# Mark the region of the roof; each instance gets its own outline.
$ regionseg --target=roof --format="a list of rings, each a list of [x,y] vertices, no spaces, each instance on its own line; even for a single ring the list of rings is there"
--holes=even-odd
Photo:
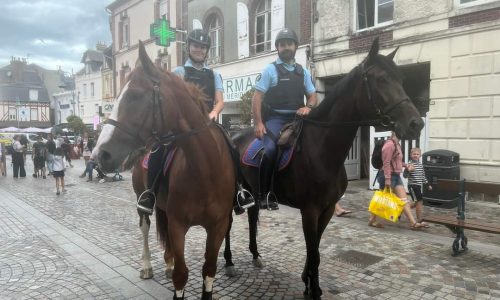
[[[85,63],[88,61],[100,62],[101,64],[104,60],[104,57],[102,52],[94,50],[88,50],[84,52],[84,53],[81,60],[81,63]]]
[[[125,3],[130,0],[117,0],[111,3],[107,6],[106,5],[106,10],[113,10],[120,6],[121,5]]]
[[[27,102],[38,102],[49,103],[50,101],[46,87],[34,86],[30,85],[21,83],[13,83],[15,84],[4,85],[0,85],[0,101],[12,102],[16,102],[18,101],[22,103]],[[38,90],[38,100],[34,101],[30,101],[29,94],[30,90]]]
[[[47,71],[45,69],[33,64],[28,65],[25,61],[13,60],[10,64],[0,69],[0,101],[13,102],[30,102],[30,90],[38,90],[38,99],[31,102],[50,102],[43,71]]]

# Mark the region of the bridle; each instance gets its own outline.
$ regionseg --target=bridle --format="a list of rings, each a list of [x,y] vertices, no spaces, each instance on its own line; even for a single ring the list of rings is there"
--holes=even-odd
[[[124,124],[113,119],[108,119],[103,123],[114,126],[133,138],[135,140],[139,140],[143,145],[147,145],[151,138],[155,144],[170,144],[171,142],[185,139],[198,133],[209,127],[213,122],[210,121],[200,128],[196,128],[189,131],[175,134],[171,132],[164,135],[159,136],[156,123],[157,123],[157,111],[159,111],[161,126],[160,128],[165,128],[165,120],[162,108],[162,104],[160,92],[159,80],[153,77],[148,76],[151,81],[153,81],[152,113],[151,117],[152,119],[151,135],[145,140],[141,135],[142,130],[148,118],[144,117],[140,127],[135,130],[128,127]]]
[[[364,64],[366,63],[362,63],[358,66],[361,72],[363,83],[365,87],[366,93],[368,100],[374,106],[377,117],[378,118],[364,121],[334,121],[326,122],[318,121],[307,118],[302,118],[304,122],[314,125],[322,127],[343,126],[358,126],[369,125],[373,126],[380,125],[384,127],[392,127],[394,124],[394,122],[390,116],[389,113],[401,104],[407,101],[411,100],[407,97],[391,105],[383,110],[378,106],[372,94],[369,83],[367,73],[375,66],[373,65],[365,69]]]

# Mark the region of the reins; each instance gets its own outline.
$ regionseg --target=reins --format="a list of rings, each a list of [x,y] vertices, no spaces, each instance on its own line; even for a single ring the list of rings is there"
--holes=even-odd
[[[299,117],[305,122],[312,125],[320,127],[347,126],[371,126],[380,125],[384,127],[390,127],[394,123],[391,118],[388,114],[398,106],[406,101],[410,101],[410,98],[405,98],[383,110],[381,110],[375,101],[372,95],[369,84],[368,79],[367,73],[374,67],[373,65],[364,70],[364,62],[358,66],[360,67],[362,76],[363,84],[366,90],[366,94],[369,102],[372,103],[375,109],[376,113],[379,118],[375,119],[360,121],[319,121],[303,117]]]
[[[151,137],[145,140],[141,137],[140,133],[146,122],[147,118],[144,118],[142,123],[138,130],[132,131],[127,128],[124,124],[112,119],[107,119],[104,123],[114,126],[135,139],[139,140],[145,145],[149,139],[153,139],[157,143],[166,145],[176,141],[184,140],[208,128],[213,124],[212,120],[205,124],[204,126],[190,130],[191,131],[176,134],[170,133],[160,136],[158,134],[156,123],[156,107],[157,105],[160,116],[161,124],[161,128],[165,128],[165,123],[160,94],[159,80],[150,76],[148,76],[153,82],[152,113],[152,120]]]

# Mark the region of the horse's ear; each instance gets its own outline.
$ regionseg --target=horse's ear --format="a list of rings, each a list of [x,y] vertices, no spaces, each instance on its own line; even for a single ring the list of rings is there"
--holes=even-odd
[[[156,74],[156,68],[155,66],[147,54],[143,42],[139,40],[139,56],[137,64],[138,65],[140,64],[143,68],[146,74],[150,75],[151,76],[155,76]]]
[[[378,55],[379,49],[379,37],[377,36],[373,41],[369,53],[368,57],[371,58],[377,57],[375,56]]]
[[[397,48],[385,57],[392,59],[390,60],[394,60],[395,55],[398,49],[399,49],[399,45],[398,47],[395,47]]]

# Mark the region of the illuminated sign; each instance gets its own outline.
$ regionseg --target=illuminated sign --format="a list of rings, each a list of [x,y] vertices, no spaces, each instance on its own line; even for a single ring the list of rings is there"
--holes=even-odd
[[[168,19],[167,21],[165,15],[160,19],[155,19],[154,23],[150,24],[150,37],[155,38],[156,40],[156,45],[167,47],[171,44],[169,43],[176,40],[176,33],[175,28],[171,28]]]

